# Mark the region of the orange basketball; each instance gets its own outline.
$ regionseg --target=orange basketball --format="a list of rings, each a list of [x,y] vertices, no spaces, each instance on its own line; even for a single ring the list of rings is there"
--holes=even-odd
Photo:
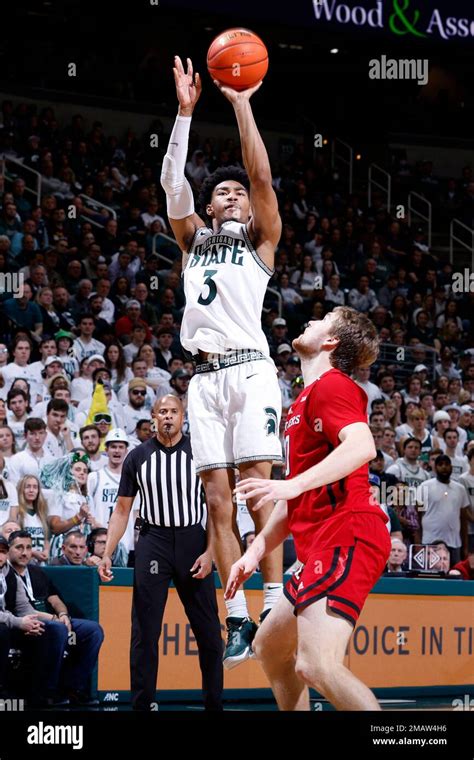
[[[207,56],[207,67],[212,78],[217,80],[222,84],[237,90],[245,90],[255,85],[263,79],[268,69],[268,53],[265,45],[261,39],[250,30],[243,28],[233,28],[223,32],[215,38],[209,48]]]

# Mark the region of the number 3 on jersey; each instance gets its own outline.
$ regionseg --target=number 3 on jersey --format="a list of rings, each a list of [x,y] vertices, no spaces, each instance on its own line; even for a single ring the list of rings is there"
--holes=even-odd
[[[217,294],[217,288],[216,284],[212,278],[216,274],[218,270],[208,270],[210,269],[204,271],[204,285],[208,286],[209,292],[207,296],[205,297],[201,294],[198,299],[198,304],[208,306],[215,298]]]

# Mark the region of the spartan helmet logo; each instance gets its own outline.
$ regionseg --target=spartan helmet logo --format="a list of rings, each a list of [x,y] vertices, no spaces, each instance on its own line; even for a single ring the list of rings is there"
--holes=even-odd
[[[278,422],[278,418],[276,410],[272,407],[265,407],[264,411],[267,416],[267,420],[265,426],[267,436],[274,434],[277,435]]]

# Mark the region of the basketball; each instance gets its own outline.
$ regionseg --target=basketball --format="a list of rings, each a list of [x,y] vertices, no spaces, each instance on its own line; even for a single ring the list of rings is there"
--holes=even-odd
[[[263,79],[268,69],[268,53],[265,45],[261,39],[250,30],[242,28],[233,28],[223,32],[215,38],[209,48],[207,56],[207,67],[212,78],[217,80],[222,84],[239,91],[251,88]]]

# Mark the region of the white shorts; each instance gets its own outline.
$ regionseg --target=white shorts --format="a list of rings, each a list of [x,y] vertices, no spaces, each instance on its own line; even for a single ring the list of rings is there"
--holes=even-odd
[[[191,441],[196,471],[234,467],[248,461],[283,461],[279,432],[281,413],[281,394],[274,365],[269,361],[264,359],[239,364],[215,371],[194,374],[189,384],[188,397],[188,410]]]

